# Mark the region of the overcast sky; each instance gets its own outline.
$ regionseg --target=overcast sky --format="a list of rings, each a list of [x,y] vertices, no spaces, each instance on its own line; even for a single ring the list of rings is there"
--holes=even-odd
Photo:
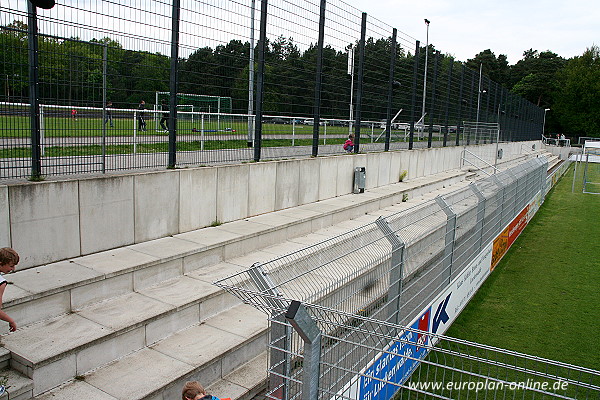
[[[521,59],[524,51],[530,49],[542,51],[550,50],[565,58],[581,55],[586,49],[594,44],[600,45],[600,0],[447,0],[344,0],[349,4],[417,39],[424,45],[426,41],[426,28],[424,17],[431,21],[429,29],[429,42],[442,52],[451,54],[461,61],[465,61],[486,49],[491,49],[496,56],[503,54],[507,55],[509,64],[513,65]]]
[[[530,49],[542,51],[550,50],[565,58],[581,55],[589,46],[600,45],[600,0],[344,0],[360,16],[359,10],[384,23],[425,44],[426,32],[425,18],[430,20],[429,41],[437,50],[454,56],[457,60],[464,61],[489,48],[496,56],[503,54],[507,55],[509,64],[513,65],[521,59],[524,51]],[[80,23],[109,28],[112,36],[119,32],[131,32],[151,38],[143,42],[114,36],[127,48],[135,48],[169,54],[170,25],[164,15],[169,15],[168,6],[163,10],[156,9],[162,2],[151,2],[153,8],[132,11],[126,8],[136,4],[143,5],[148,0],[121,0],[108,2],[95,0],[59,0],[54,10],[40,12],[64,21],[74,20]],[[250,0],[200,0],[195,2],[189,1],[185,4],[196,4],[197,12],[192,18],[193,24],[182,24],[182,33],[196,33],[194,37],[182,37],[180,55],[185,56],[194,49],[207,45],[213,47],[218,43],[225,43],[238,34],[246,41]],[[316,40],[314,28],[301,30],[297,25],[288,30],[288,25],[271,17],[269,29],[272,35],[292,36],[302,49]],[[87,31],[80,29],[73,33],[73,29],[54,26],[49,33],[68,36],[78,36],[86,40],[92,37],[101,37],[106,34],[95,29]],[[287,10],[301,16],[308,16],[303,1],[281,0],[271,2],[284,8],[299,7]],[[10,9],[26,11],[26,0],[1,0]],[[343,49],[351,35],[345,31],[340,42],[332,44]],[[318,0],[312,0],[313,18],[315,24],[318,17]],[[12,15],[0,16],[0,22],[9,23],[16,17]],[[213,28],[208,34],[197,26]],[[120,18],[107,19],[100,14],[113,15]],[[271,6],[271,12],[277,12],[277,7]],[[307,37],[301,37],[299,32],[307,33]],[[230,7],[239,13],[229,13]],[[218,10],[224,13],[219,20]],[[136,22],[127,20],[135,16]],[[412,44],[407,50],[413,52]]]

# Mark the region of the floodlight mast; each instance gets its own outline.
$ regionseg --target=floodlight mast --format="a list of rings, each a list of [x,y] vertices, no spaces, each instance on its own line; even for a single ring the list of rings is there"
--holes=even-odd
[[[351,75],[350,101],[349,108],[349,134],[353,133],[352,132],[352,123],[354,110],[353,109],[353,103],[354,81],[354,59],[355,51],[354,46],[350,43],[348,51],[348,74]]]
[[[481,94],[487,92],[484,90],[482,90],[482,64],[480,61],[479,76],[478,90],[477,105],[476,124],[475,131],[475,138],[477,144],[479,140],[478,134],[480,110]]]
[[[545,127],[546,115],[547,111],[550,111],[550,108],[546,108],[544,111],[543,123],[542,130],[542,136],[545,136]]]
[[[422,118],[425,114],[426,94],[427,78],[428,56],[428,43],[429,30],[430,20],[426,19],[424,19],[424,21],[426,25],[426,39],[425,58],[424,79],[423,88],[423,92],[422,113]]]

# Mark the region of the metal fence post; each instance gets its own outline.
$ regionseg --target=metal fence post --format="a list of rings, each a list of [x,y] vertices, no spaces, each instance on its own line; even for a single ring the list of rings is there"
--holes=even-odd
[[[479,241],[476,253],[479,253],[483,242],[484,232],[483,233],[485,210],[485,203],[486,199],[480,189],[472,182],[469,186],[478,198],[477,209],[477,216],[476,225],[479,232]]]
[[[506,192],[506,187],[500,180],[496,174],[495,174],[491,176],[492,181],[494,182],[501,192],[501,207],[499,215],[500,217],[500,227],[501,229],[509,222],[505,222],[506,216],[505,218],[506,210],[505,204]]]
[[[106,173],[106,133],[107,113],[106,107],[107,103],[107,72],[108,50],[108,45],[105,43],[102,48],[103,56],[103,65],[102,72],[103,70],[102,87],[102,100],[103,104],[102,113],[102,122],[103,120],[102,129],[102,174]]]
[[[415,116],[416,99],[417,77],[419,65],[420,47],[420,41],[417,40],[416,43],[414,60],[413,75],[412,89],[411,98],[411,109],[410,126],[409,145],[408,149],[410,150],[413,149],[414,134]]]
[[[177,103],[178,81],[178,69],[179,32],[180,12],[180,0],[173,0],[172,9],[171,51],[170,68],[170,100],[169,121],[168,162],[168,168],[175,168],[176,164],[176,143],[177,121]]]
[[[255,32],[255,18],[256,0],[251,0],[250,32],[249,65],[248,90],[248,122],[247,143],[247,147],[252,147],[254,139],[254,103],[254,82],[255,72],[254,74],[255,62],[254,60],[255,44],[254,36]]]
[[[428,148],[432,148],[433,127],[433,123],[435,108],[436,94],[435,96],[438,73],[439,51],[436,51],[435,55],[434,68],[434,76],[431,89],[431,103],[429,117],[429,127],[428,144]]]
[[[403,260],[404,254],[405,244],[393,231],[386,220],[380,216],[375,222],[392,246],[390,276],[390,285],[388,291],[388,302],[390,309],[388,315],[388,321],[396,324],[400,324],[400,302],[402,291],[402,283],[404,259]]]
[[[443,142],[443,147],[447,146],[448,133],[449,127],[449,113],[450,95],[452,79],[452,73],[454,61],[452,58],[449,65],[448,76],[447,91],[446,95],[445,108],[445,128]]]
[[[469,69],[469,70],[471,74],[471,84],[469,94],[468,107],[468,111],[467,118],[472,121],[473,105],[473,94],[475,83],[475,75],[472,70]],[[471,128],[470,131],[468,135],[467,134],[467,139],[466,144],[470,146],[471,132]]]
[[[387,105],[386,126],[386,131],[384,151],[389,151],[390,146],[391,134],[391,117],[393,98],[394,81],[395,65],[397,54],[396,50],[397,44],[397,30],[395,27],[393,31],[391,43],[390,68],[389,72],[388,93]]]
[[[435,200],[447,217],[447,221],[445,231],[445,235],[444,258],[442,263],[444,271],[447,271],[447,284],[451,282],[454,251],[456,234],[456,214],[443,198],[441,196],[437,196]]]
[[[490,122],[489,113],[490,107],[489,109],[491,94],[491,84],[492,82],[490,78],[486,76],[487,84],[487,91],[484,87],[482,90],[486,91],[486,104],[484,112],[485,114],[485,122]],[[483,140],[485,140],[488,138],[486,137],[487,138]]]
[[[269,384],[271,388],[281,387],[281,394],[280,399],[285,400],[289,391],[289,382],[282,377],[290,376],[291,354],[291,329],[285,322],[283,313],[273,311],[271,317],[278,323],[272,324],[270,331],[271,345],[285,350],[282,352],[269,351],[270,363],[275,374],[271,374]],[[261,263],[256,263],[247,271],[250,277],[261,293],[265,293],[268,297],[265,298],[271,309],[276,310],[286,309],[282,300],[277,299],[280,294],[276,286],[261,266]]]
[[[355,111],[355,139],[354,152],[358,153],[360,149],[360,130],[362,105],[363,89],[364,69],[365,47],[366,26],[367,20],[367,13],[362,12],[361,31],[361,36],[359,44],[359,55],[358,78]]]
[[[464,77],[466,68],[465,64],[462,64],[461,76],[460,80],[459,93],[459,101],[458,118],[456,130],[456,140],[455,145],[459,147],[460,141],[460,135],[461,125],[462,113],[463,99],[463,95]]]
[[[304,344],[303,358],[302,395],[302,400],[317,400],[319,391],[321,344],[321,332],[304,307],[299,301],[294,300],[291,303],[285,315],[285,317],[303,340]]]
[[[267,12],[268,0],[261,0],[261,14],[259,40],[259,56],[257,78],[255,116],[255,127],[254,150],[254,161],[259,162],[261,157],[262,133],[262,120],[263,108],[264,86],[265,64],[266,40]]]
[[[313,132],[312,155],[315,158],[318,154],[319,140],[320,118],[321,94],[322,86],[323,53],[325,22],[326,0],[321,0],[320,5],[320,11],[319,26],[316,65],[315,88],[313,111]]]
[[[36,7],[29,1],[27,1],[28,9],[28,50],[29,72],[29,88],[30,110],[31,146],[31,155],[32,159],[31,170],[31,180],[37,180],[41,179],[41,148],[39,102],[39,74],[38,51],[38,38],[37,15]]]

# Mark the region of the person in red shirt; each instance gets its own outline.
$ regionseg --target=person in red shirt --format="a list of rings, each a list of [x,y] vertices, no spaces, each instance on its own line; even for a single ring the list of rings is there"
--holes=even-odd
[[[343,146],[343,148],[346,152],[350,153],[353,152],[354,146],[353,140],[354,138],[354,134],[350,134],[348,138],[345,142]]]

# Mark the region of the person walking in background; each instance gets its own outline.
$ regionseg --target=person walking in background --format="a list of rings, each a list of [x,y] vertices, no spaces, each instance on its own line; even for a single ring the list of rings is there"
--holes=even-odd
[[[141,100],[140,104],[138,106],[138,110],[139,110],[137,114],[138,124],[138,130],[142,132],[146,132],[145,109],[145,101]]]
[[[105,107],[105,115],[104,124],[105,126],[107,122],[110,122],[110,126],[111,128],[114,127],[113,123],[111,107],[112,109],[112,101],[108,101]]]
[[[77,121],[77,111],[76,109],[72,109],[71,114],[72,120]]]
[[[169,116],[169,106],[167,105],[165,100],[163,99],[161,102],[161,106],[162,116],[160,120],[160,125],[161,129],[163,129],[164,133],[168,133],[168,129],[166,125],[164,124],[168,122]]]
[[[15,271],[15,267],[19,262],[20,258],[18,254],[15,250],[11,248],[6,247],[0,249],[0,273],[7,274]],[[4,292],[7,286],[7,280],[2,276],[0,276],[0,319],[8,323],[10,332],[14,332],[17,328],[15,321],[7,314],[2,310],[2,300]]]

